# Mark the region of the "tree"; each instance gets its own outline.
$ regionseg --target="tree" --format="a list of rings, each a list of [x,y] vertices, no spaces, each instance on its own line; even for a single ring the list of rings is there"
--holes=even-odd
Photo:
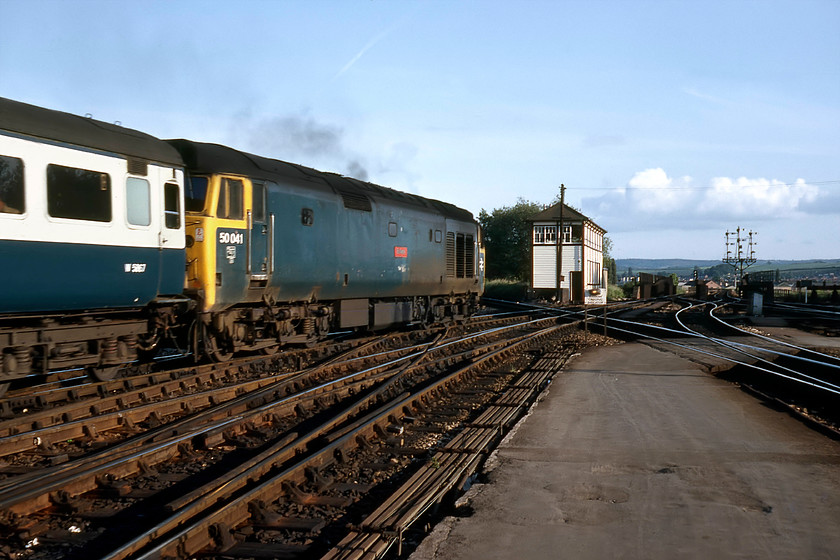
[[[617,285],[617,270],[615,258],[612,258],[611,253],[613,246],[611,239],[605,235],[603,238],[603,265],[608,271],[608,283],[612,285]]]
[[[486,275],[488,279],[509,279],[523,281],[529,281],[531,267],[530,256],[532,236],[530,223],[528,219],[543,209],[542,205],[519,198],[514,206],[495,209],[489,215],[483,208],[480,212],[478,220],[481,226],[484,245],[486,252]]]
[[[711,267],[704,270],[704,275],[710,277],[714,281],[720,283],[727,275],[731,273],[733,269],[732,265],[726,264],[720,264]]]

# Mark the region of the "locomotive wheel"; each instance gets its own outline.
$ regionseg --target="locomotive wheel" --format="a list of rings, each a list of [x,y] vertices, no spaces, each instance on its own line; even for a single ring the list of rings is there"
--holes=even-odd
[[[103,367],[93,367],[89,369],[90,374],[98,381],[109,381],[114,379],[117,375],[120,369],[120,366],[107,366]]]
[[[259,349],[259,352],[264,355],[270,356],[278,353],[280,349],[280,343],[274,345],[263,347]]]
[[[233,351],[229,350],[223,348],[215,337],[211,336],[207,338],[206,345],[206,350],[209,357],[216,362],[227,362],[233,357]]]

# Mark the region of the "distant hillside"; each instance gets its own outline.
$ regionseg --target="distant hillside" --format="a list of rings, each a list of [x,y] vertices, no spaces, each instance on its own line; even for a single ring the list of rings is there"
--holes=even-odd
[[[692,270],[696,266],[702,268],[706,268],[720,264],[721,260],[701,260],[679,259],[616,259],[616,268],[619,273],[625,271],[629,268],[635,271],[648,272],[656,270],[679,269],[687,268]]]
[[[660,259],[616,259],[616,270],[619,277],[626,275],[629,268],[634,276],[640,272],[663,274],[675,274],[680,277],[690,277],[693,273],[695,267],[701,270],[719,266],[723,264],[721,260]],[[840,259],[826,259],[824,260],[761,260],[749,267],[745,272],[772,271],[779,270],[782,277],[819,277],[833,274],[840,275]]]

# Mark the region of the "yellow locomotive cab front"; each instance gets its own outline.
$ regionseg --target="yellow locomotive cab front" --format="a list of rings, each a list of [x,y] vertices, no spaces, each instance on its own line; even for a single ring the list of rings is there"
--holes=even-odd
[[[223,309],[242,299],[242,290],[247,288],[248,217],[252,206],[252,183],[248,178],[227,175],[193,176],[187,189],[186,216],[186,233],[188,237],[186,290],[197,295],[201,303],[200,312],[207,312]]]

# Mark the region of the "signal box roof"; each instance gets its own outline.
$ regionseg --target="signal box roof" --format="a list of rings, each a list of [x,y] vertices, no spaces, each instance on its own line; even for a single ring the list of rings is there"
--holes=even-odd
[[[532,216],[528,220],[531,222],[556,222],[560,220],[560,202]],[[596,224],[591,219],[569,206],[564,204],[563,207],[563,217],[564,222],[582,222],[586,221],[596,228],[605,232],[605,230]]]

